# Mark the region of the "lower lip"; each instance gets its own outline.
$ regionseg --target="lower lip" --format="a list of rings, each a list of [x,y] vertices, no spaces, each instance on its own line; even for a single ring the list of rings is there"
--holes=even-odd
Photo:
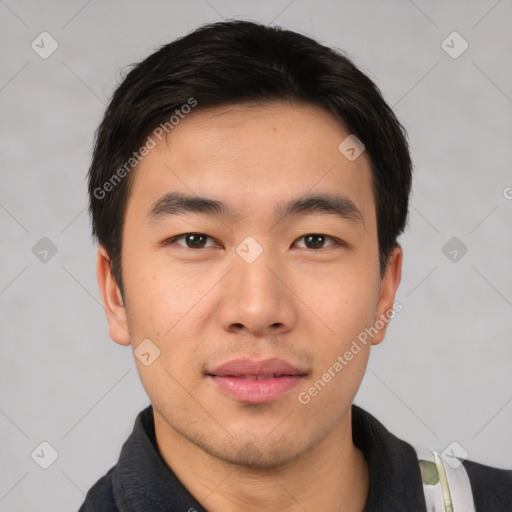
[[[258,404],[270,402],[275,400],[294,387],[301,381],[302,377],[298,376],[285,376],[260,380],[239,378],[230,376],[211,376],[209,377],[222,392],[231,397],[241,402]]]

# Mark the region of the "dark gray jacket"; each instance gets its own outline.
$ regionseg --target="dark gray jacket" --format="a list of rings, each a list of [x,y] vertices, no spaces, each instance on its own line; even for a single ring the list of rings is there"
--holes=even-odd
[[[118,463],[91,488],[79,512],[207,512],[185,488],[166,464],[157,449],[152,409],[150,405],[137,416],[133,432],[123,446]],[[353,404],[352,409],[353,435],[354,443],[363,453],[368,462],[370,470],[370,485],[368,498],[364,512],[427,512],[425,502],[422,479],[416,452],[412,446],[394,436],[376,418]],[[469,461],[463,461],[469,477],[477,512],[512,512],[512,471],[493,468]]]

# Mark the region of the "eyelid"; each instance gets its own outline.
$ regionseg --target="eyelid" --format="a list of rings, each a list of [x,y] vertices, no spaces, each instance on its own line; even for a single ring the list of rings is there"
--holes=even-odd
[[[316,249],[317,252],[323,249],[328,249],[328,248],[337,246],[348,247],[348,244],[347,244],[342,240],[333,236],[327,235],[323,233],[318,233],[312,232],[301,236],[296,239],[299,240],[311,235],[318,235],[323,237],[332,241],[333,243],[327,247],[323,247],[320,249]],[[311,251],[315,251],[315,249],[310,249]],[[296,243],[295,241],[294,244]]]
[[[347,243],[340,239],[323,233],[310,232],[300,236],[294,241],[294,245],[299,240],[311,235],[318,235],[323,237],[332,241],[333,243],[327,247],[323,247],[319,249],[314,249],[304,248],[311,251],[315,251],[317,252],[323,249],[327,249],[331,247],[339,246],[344,247],[348,247]],[[161,244],[164,246],[169,245],[176,242],[177,239],[184,237],[188,235],[201,235],[206,237],[211,240],[215,243],[219,245],[217,241],[211,236],[205,233],[197,232],[186,232],[168,238],[164,240]],[[196,248],[187,247],[186,245],[176,244],[186,249],[197,250],[207,248],[211,248],[212,246]]]
[[[174,243],[176,243],[176,240],[180,238],[185,237],[188,235],[200,235],[206,237],[211,240],[215,243],[217,243],[214,238],[209,235],[205,233],[197,232],[186,232],[168,238],[164,240],[161,244],[165,246]],[[198,249],[194,249],[185,245],[179,244],[177,244],[185,249],[198,250]],[[213,247],[211,245],[205,248]],[[201,247],[203,248],[198,248],[200,249],[204,249],[205,247]]]

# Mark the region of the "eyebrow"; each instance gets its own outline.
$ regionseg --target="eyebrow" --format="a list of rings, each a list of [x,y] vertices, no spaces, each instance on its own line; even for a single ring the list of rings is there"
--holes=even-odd
[[[310,214],[323,214],[334,215],[344,220],[348,220],[355,223],[364,226],[363,216],[352,200],[344,196],[321,193],[297,198],[285,203],[278,204],[274,211],[274,215],[280,219],[292,216],[304,216]],[[231,209],[228,205],[217,200],[196,196],[191,196],[176,192],[170,192],[158,199],[151,207],[148,212],[149,219],[154,221],[171,216],[184,215],[188,213],[203,214],[214,216],[219,216],[236,220],[240,218],[239,214]]]

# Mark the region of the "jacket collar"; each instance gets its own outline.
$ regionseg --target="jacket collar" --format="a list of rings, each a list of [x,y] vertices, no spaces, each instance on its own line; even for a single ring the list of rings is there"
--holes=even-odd
[[[113,491],[117,507],[120,512],[138,512],[142,511],[161,512],[207,512],[184,487],[164,461],[157,448],[152,407],[150,406],[139,414],[136,420],[133,432],[123,446],[119,460],[113,475]]]
[[[370,470],[370,485],[367,503],[364,512],[393,512],[410,511],[421,512],[426,511],[426,506],[420,469],[416,452],[412,446],[393,435],[375,418],[371,414],[356,406],[352,405],[352,424],[354,444],[362,451],[368,463]]]
[[[138,512],[142,510],[150,510],[154,512],[207,512],[185,488],[166,464],[158,451],[155,435],[153,411],[151,405],[138,415],[133,432],[123,446],[119,461],[112,474],[112,485],[116,504],[120,512]],[[359,407],[352,405],[352,422],[354,443],[363,453],[370,467],[370,485],[367,503],[364,512],[415,511],[426,511],[420,472],[416,452],[411,446],[393,435],[374,417]]]

